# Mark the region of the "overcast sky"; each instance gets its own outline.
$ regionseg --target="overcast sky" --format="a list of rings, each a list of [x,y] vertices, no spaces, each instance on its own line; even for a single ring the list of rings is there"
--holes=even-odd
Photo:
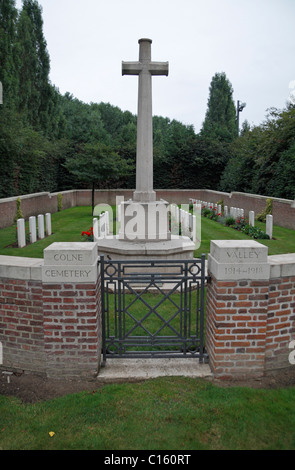
[[[194,125],[195,131],[199,132],[206,113],[210,82],[216,72],[225,72],[234,90],[234,99],[246,102],[247,106],[240,117],[240,123],[246,119],[252,124],[258,125],[263,121],[270,107],[284,108],[295,86],[295,0],[69,0],[38,0],[43,9],[44,32],[51,61],[50,79],[63,95],[67,91],[84,102],[108,102],[122,109],[137,114],[137,77],[121,75],[121,61],[138,61],[139,48],[138,38],[152,38],[152,60],[169,62],[169,76],[153,77],[153,114],[178,120],[185,124]],[[16,0],[17,7],[21,8],[22,0]]]

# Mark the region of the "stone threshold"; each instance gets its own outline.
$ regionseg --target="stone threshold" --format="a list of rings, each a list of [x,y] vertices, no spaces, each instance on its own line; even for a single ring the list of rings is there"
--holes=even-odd
[[[101,368],[97,378],[97,382],[133,381],[131,380],[146,380],[161,377],[169,377],[178,376],[194,378],[204,378],[213,377],[209,365],[205,363],[200,364],[198,358],[167,358],[136,359],[128,358],[107,359],[105,366]]]

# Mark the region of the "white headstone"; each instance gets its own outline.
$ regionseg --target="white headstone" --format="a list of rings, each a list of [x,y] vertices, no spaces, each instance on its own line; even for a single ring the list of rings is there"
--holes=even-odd
[[[52,234],[52,228],[51,219],[51,215],[50,213],[46,213],[45,217],[46,221],[46,235],[49,236]]]
[[[22,248],[26,246],[25,226],[25,220],[23,219],[18,219],[17,222],[17,229],[18,247],[21,248]]]
[[[196,215],[193,215],[192,218],[193,221],[192,226],[192,238],[195,243],[197,239],[197,220]]]
[[[96,241],[99,237],[99,229],[98,218],[94,218],[93,221],[93,231],[94,241]]]
[[[228,206],[224,206],[224,216],[228,216]]]
[[[253,227],[254,227],[255,223],[255,212],[253,211],[249,211],[249,225]]]
[[[37,240],[36,221],[36,217],[35,216],[31,216],[29,219],[29,225],[30,239],[30,243],[35,243]]]
[[[38,237],[39,239],[43,239],[45,238],[44,221],[44,215],[38,215]]]
[[[106,216],[106,212],[105,212],[101,214],[99,221],[99,228],[100,236],[101,238],[105,238],[107,235],[107,229]]]
[[[267,215],[266,218],[266,232],[269,236],[270,239],[272,239],[273,233],[273,216],[271,215]]]
[[[106,235],[108,236],[110,233],[110,227],[109,212],[107,211],[105,212],[106,228]]]
[[[180,215],[180,210],[178,206],[176,206],[175,219],[176,224],[179,225]]]

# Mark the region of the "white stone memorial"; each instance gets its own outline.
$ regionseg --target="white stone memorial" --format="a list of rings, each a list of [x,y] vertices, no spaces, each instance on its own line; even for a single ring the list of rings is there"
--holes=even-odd
[[[31,216],[29,219],[29,227],[30,239],[30,243],[35,243],[37,240],[37,233],[36,222],[36,218],[35,216]]]
[[[61,282],[84,283],[90,283],[97,282],[98,272],[98,263],[97,244],[94,242],[80,243],[54,243],[44,250],[44,265],[42,268],[42,279],[43,283],[54,284]]]
[[[152,109],[152,77],[161,75],[168,76],[169,62],[152,62],[151,57],[151,47],[152,41],[148,39],[139,39],[139,60],[135,62],[122,62],[122,75],[138,75],[138,101],[137,134],[136,177],[136,187],[131,200],[120,203],[121,212],[120,217],[121,221],[119,234],[116,236],[110,235],[98,241],[98,250],[100,254],[108,255],[112,258],[125,259],[129,257],[141,259],[146,258],[166,258],[170,257],[179,258],[192,258],[195,245],[189,238],[171,234],[169,227],[169,203],[163,200],[157,200],[156,193],[153,188],[153,132]]]
[[[52,230],[51,215],[50,213],[46,213],[45,217],[46,225],[46,235],[49,236],[52,234]]]
[[[271,240],[273,236],[273,216],[271,215],[267,215],[266,218],[266,234],[270,236],[269,237]]]
[[[99,237],[99,227],[98,218],[93,218],[93,230],[94,240],[97,240]]]
[[[45,215],[40,214],[39,216],[38,214],[38,238],[40,239],[44,239],[45,237],[44,217],[44,216]]]
[[[253,211],[249,211],[249,225],[253,227],[255,226],[255,212]]]
[[[25,225],[25,220],[23,219],[18,219],[17,222],[17,231],[18,247],[21,248],[25,247],[26,245]]]
[[[265,279],[269,279],[270,273],[270,266],[268,262],[268,247],[265,246],[255,241],[249,240],[211,240],[211,246],[210,253],[208,256],[208,269],[215,279],[225,281],[230,280]]]
[[[168,76],[169,70],[169,66],[168,62],[151,62],[151,47],[152,41],[149,39],[139,39],[140,49],[138,62],[122,62],[122,75],[136,75],[139,77],[138,90],[138,106],[137,129],[136,186],[136,190],[133,196],[133,201],[144,202],[149,202],[156,201],[156,194],[153,189],[153,133],[152,110],[152,76],[159,76],[161,75]]]

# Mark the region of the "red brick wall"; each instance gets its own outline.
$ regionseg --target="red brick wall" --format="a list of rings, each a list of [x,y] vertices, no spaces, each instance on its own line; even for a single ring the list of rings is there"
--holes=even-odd
[[[56,213],[58,210],[58,202],[57,193],[53,194],[47,193],[40,193],[23,196],[20,196],[21,202],[21,210],[24,218],[27,219],[31,216],[38,216],[39,214],[52,213]],[[17,207],[17,197],[0,200],[0,229],[13,225]],[[63,209],[65,209],[76,206],[76,191],[66,191],[62,193],[63,196],[62,201]]]
[[[295,277],[286,277],[264,281],[218,281],[212,276],[207,292],[206,333],[206,347],[210,357],[211,368],[219,378],[259,376],[271,371],[293,367],[288,360],[290,352],[289,347],[290,342],[295,339]]]
[[[266,358],[265,369],[270,370],[274,368],[283,368],[288,366],[289,344],[295,337],[295,278],[294,276],[270,280],[268,308],[267,336],[266,343]]]
[[[169,190],[161,189],[157,191],[157,199],[164,199],[170,203],[187,204],[191,198],[198,199],[208,202],[216,203],[221,200],[230,207],[236,207],[243,208],[247,217],[249,211],[253,210],[256,215],[262,212],[265,208],[267,197],[263,196],[235,192],[231,193],[223,193],[218,191],[197,189],[195,190]],[[42,214],[48,212],[53,213],[57,212],[57,193],[52,194],[48,193],[41,193],[31,195],[21,196],[21,207],[24,217],[27,219],[31,216]],[[288,228],[295,229],[295,201],[273,198],[273,208],[274,224]],[[63,197],[62,201],[64,209],[77,206],[91,205],[92,198],[92,194],[91,190],[74,190],[62,192]],[[112,205],[116,205],[116,196],[123,196],[125,200],[132,198],[133,190],[122,189],[118,190],[96,190],[95,195],[95,204],[102,203]],[[16,198],[10,198],[8,199],[0,199],[0,229],[12,225],[13,223],[16,211]]]
[[[101,320],[99,300],[99,293],[100,283],[95,284],[55,284],[44,285],[43,294],[44,328],[44,334],[47,376],[81,376],[94,376],[98,373],[100,361],[101,329]]]
[[[211,367],[215,374],[221,378],[258,376],[263,375],[267,320],[268,281],[217,281],[213,276],[208,286],[207,295],[206,330],[206,348],[209,354]]]
[[[0,277],[0,338],[3,348],[3,362],[2,369],[32,371],[45,374],[52,377],[94,377],[99,370],[101,350],[101,327],[100,282],[87,284],[70,283],[58,284],[42,284],[41,280],[26,280],[10,279]],[[277,369],[295,367],[289,363],[289,343],[295,340],[295,276],[293,275],[271,276],[270,280],[241,280],[219,281],[212,276],[207,288],[206,331],[206,347],[213,373],[219,377],[256,377]],[[290,272],[294,269],[291,263],[280,266]],[[280,257],[271,257],[275,272],[278,267],[275,263]]]
[[[3,345],[3,354],[5,366],[15,369],[27,370],[41,372],[45,372],[44,363],[44,341],[43,318],[42,286],[41,282],[35,281],[7,279],[0,279],[0,340]]]
[[[264,196],[242,193],[237,192],[225,193],[208,190],[196,190],[193,198],[208,202],[216,203],[221,200],[223,200],[225,205],[229,207],[236,207],[244,209],[246,218],[248,215],[249,211],[254,211],[256,216],[264,211],[268,197]],[[275,198],[271,198],[273,202],[273,209],[272,213],[274,218],[274,224],[286,228],[295,229],[295,201]]]
[[[96,283],[84,284],[44,284],[40,281],[10,279],[2,278],[0,282],[0,339],[3,355],[3,363],[0,368],[5,370],[35,372],[51,377],[84,377],[91,378],[96,376],[100,367],[101,353],[101,316],[100,293],[100,278]]]

